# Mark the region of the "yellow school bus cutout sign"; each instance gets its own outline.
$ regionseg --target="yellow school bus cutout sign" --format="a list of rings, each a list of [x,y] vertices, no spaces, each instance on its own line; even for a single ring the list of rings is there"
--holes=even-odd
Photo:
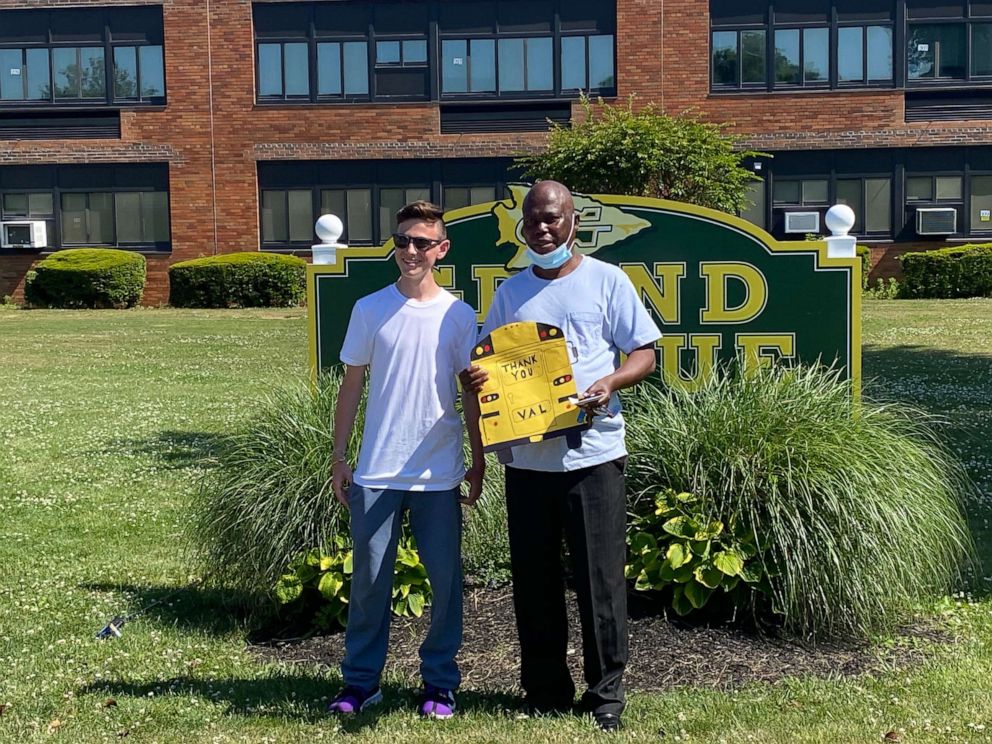
[[[510,447],[535,442],[558,436],[566,436],[570,447],[579,447],[580,432],[588,426],[581,409],[568,399],[577,398],[577,390],[565,340],[561,329],[550,325],[532,322],[516,322],[497,328],[479,342],[472,352],[472,362],[488,371],[488,381],[479,394],[481,417],[480,424],[485,451],[499,451],[504,462]]]

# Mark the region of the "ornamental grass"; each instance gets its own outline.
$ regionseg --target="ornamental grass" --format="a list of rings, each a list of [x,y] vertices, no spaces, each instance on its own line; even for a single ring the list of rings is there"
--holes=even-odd
[[[852,400],[851,388],[834,369],[780,367],[746,373],[727,368],[693,393],[643,383],[627,396],[628,486],[635,512],[644,510],[666,488],[697,495],[712,518],[743,520],[762,547],[771,581],[770,608],[754,593],[752,609],[759,614],[770,609],[789,633],[806,639],[861,638],[891,631],[931,599],[954,589],[975,552],[962,505],[973,485],[937,433],[939,421],[909,406]]]

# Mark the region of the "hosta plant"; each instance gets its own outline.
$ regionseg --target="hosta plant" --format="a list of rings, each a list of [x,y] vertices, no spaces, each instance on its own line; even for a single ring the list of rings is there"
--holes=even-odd
[[[312,549],[292,560],[274,587],[274,595],[287,614],[311,614],[315,628],[326,631],[346,626],[349,596],[353,572],[353,554],[344,537],[337,534],[328,549]],[[392,593],[392,613],[398,616],[421,616],[430,602],[431,590],[426,571],[417,551],[414,539],[404,531],[398,546]]]
[[[672,607],[680,616],[703,608],[715,592],[732,593],[735,607],[750,602],[751,591],[768,591],[766,574],[772,570],[763,564],[758,538],[733,514],[726,521],[706,514],[704,504],[693,494],[667,489],[656,496],[653,509],[633,520],[628,535],[630,561],[626,568],[627,578],[635,580],[635,588],[640,591],[660,590],[673,586]]]

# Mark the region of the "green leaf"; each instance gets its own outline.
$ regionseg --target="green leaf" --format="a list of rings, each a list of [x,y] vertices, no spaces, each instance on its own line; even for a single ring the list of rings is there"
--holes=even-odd
[[[682,616],[689,614],[692,611],[693,607],[691,603],[685,595],[684,586],[680,585],[677,586],[673,595],[672,606],[675,612]]]
[[[712,589],[708,588],[697,582],[690,582],[684,585],[684,594],[691,604],[693,608],[698,609],[702,608],[707,602],[713,591]]]
[[[353,572],[353,552],[349,551],[345,556],[343,563],[343,573],[350,576]]]
[[[744,560],[736,550],[724,550],[716,553],[713,557],[713,565],[723,573],[729,576],[736,576],[741,574],[744,566]]]
[[[685,516],[678,516],[667,521],[662,525],[662,529],[666,532],[680,538],[689,539],[693,538],[696,534],[697,528],[690,518]]]
[[[724,531],[724,526],[722,522],[718,521],[710,521],[706,527],[697,531],[695,535],[695,540],[711,540],[716,538]],[[697,521],[700,523],[704,523],[704,519],[701,516]]]
[[[640,591],[647,591],[653,588],[653,584],[644,572],[639,574],[635,583],[635,590]]]
[[[282,576],[277,583],[275,589],[275,594],[277,601],[281,604],[288,604],[300,597],[303,591],[303,584],[295,573],[290,573]]]
[[[724,578],[724,574],[711,564],[705,564],[695,569],[693,575],[697,582],[709,589],[715,589],[720,585]]]
[[[757,561],[753,561],[744,565],[739,575],[746,582],[750,584],[755,584],[762,580],[763,573],[761,564]]]
[[[674,574],[673,577],[676,582],[681,583],[685,583],[690,581],[693,579],[694,567],[690,564],[686,564],[679,568],[674,570]]]
[[[674,570],[677,569],[691,560],[691,554],[686,545],[682,543],[676,542],[670,545],[666,554],[666,558]]]
[[[408,596],[407,601],[410,610],[415,617],[421,617],[425,607],[425,599],[423,595],[419,593],[413,593]]]
[[[333,573],[327,573],[322,576],[318,586],[318,589],[323,597],[328,600],[336,599],[344,587],[345,582],[339,574]]]

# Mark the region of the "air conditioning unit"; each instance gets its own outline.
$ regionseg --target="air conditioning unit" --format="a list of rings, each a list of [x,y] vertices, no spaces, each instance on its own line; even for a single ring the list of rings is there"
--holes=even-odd
[[[921,235],[948,235],[957,232],[956,226],[957,210],[953,208],[917,208],[916,213],[916,234]]]
[[[0,235],[2,247],[7,248],[42,248],[47,247],[47,226],[45,220],[37,220],[31,221],[24,220],[20,221],[6,221],[0,222]]]
[[[786,212],[784,216],[785,218],[785,232],[795,234],[819,233],[820,229],[820,217],[819,212],[812,211],[808,212]]]

